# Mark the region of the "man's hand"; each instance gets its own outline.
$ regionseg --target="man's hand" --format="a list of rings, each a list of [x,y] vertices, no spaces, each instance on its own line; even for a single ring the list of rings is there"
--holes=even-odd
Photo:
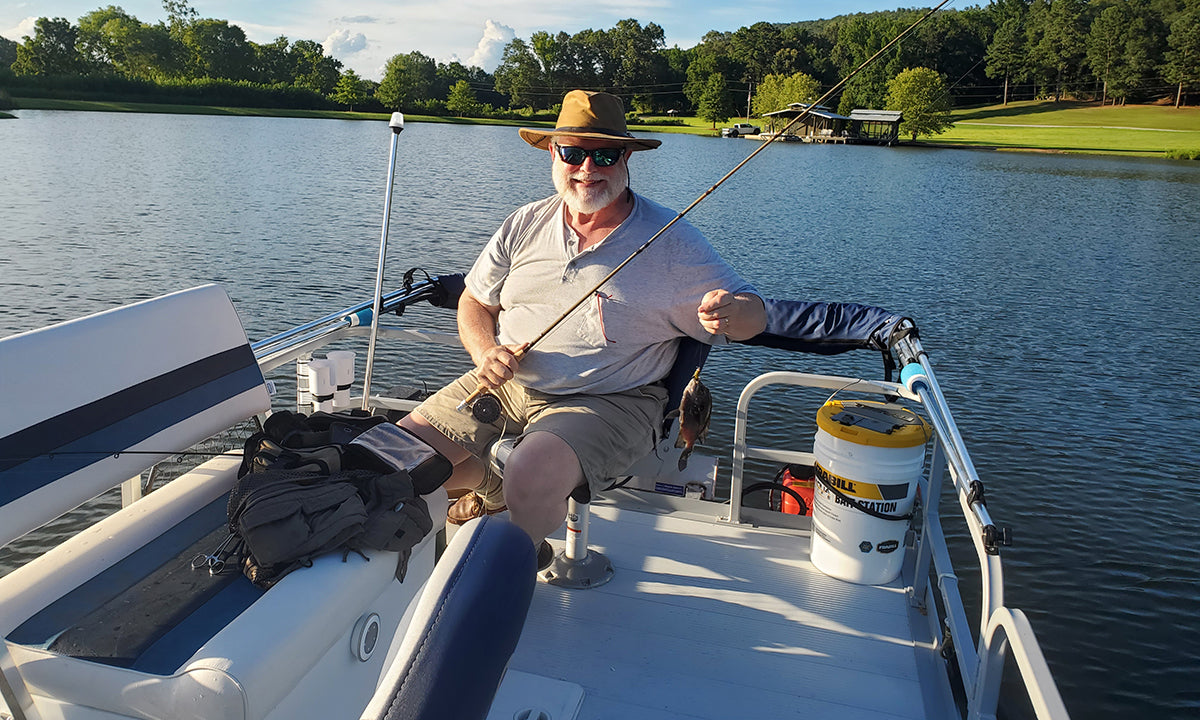
[[[714,335],[722,334],[735,341],[746,340],[762,332],[766,325],[766,316],[764,304],[757,295],[743,293],[735,295],[723,289],[706,292],[697,310],[699,320],[704,329]]]
[[[477,365],[477,373],[480,383],[491,389],[499,387],[512,378],[519,366],[519,358],[524,352],[528,344],[519,345],[495,345],[482,352]]]

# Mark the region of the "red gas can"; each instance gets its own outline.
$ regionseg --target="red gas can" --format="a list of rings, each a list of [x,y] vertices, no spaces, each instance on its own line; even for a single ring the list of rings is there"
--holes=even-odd
[[[783,486],[791,489],[801,497],[802,503],[798,501],[791,493],[782,493],[781,511],[788,514],[811,516],[814,491],[814,473],[813,468],[800,465],[789,464],[782,468],[778,475],[778,480]]]

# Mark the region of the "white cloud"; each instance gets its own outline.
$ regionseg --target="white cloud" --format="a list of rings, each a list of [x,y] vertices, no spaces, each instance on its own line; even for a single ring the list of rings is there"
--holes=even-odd
[[[36,16],[29,16],[20,21],[16,26],[6,30],[0,31],[0,36],[18,43],[22,43],[22,38],[26,36],[33,37],[35,33]]]
[[[363,50],[367,45],[367,37],[361,33],[353,33],[345,29],[340,29],[333,32],[323,41],[322,45],[326,53],[339,59]]]
[[[508,26],[500,24],[488,19],[485,23],[484,33],[478,43],[474,52],[465,64],[469,67],[478,66],[488,72],[494,71],[499,64],[503,54],[504,47],[517,36],[514,29]]]

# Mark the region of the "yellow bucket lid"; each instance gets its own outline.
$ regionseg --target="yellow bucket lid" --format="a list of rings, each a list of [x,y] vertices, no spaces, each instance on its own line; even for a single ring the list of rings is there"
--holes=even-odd
[[[915,413],[901,406],[879,402],[854,400],[848,401],[830,400],[818,411],[817,424],[820,429],[836,438],[861,445],[890,448],[905,448],[923,445],[932,434],[928,424]]]

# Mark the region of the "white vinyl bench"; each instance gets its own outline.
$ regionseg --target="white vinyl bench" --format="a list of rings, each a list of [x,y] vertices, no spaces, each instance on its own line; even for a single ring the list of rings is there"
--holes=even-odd
[[[429,495],[435,528],[411,553],[408,584],[395,580],[395,553],[323,557],[263,592],[238,573],[214,576],[189,568],[194,554],[213,550],[225,535],[226,497],[235,479],[240,457],[217,456],[0,579],[0,684],[9,713],[16,717],[161,718],[308,718],[357,717],[399,641],[388,644],[434,561],[434,537],[446,513],[442,492]],[[222,287],[206,285],[0,340],[0,545],[5,545],[172,456],[271,408],[267,389],[233,305]],[[364,644],[375,631],[380,639],[378,650]]]

